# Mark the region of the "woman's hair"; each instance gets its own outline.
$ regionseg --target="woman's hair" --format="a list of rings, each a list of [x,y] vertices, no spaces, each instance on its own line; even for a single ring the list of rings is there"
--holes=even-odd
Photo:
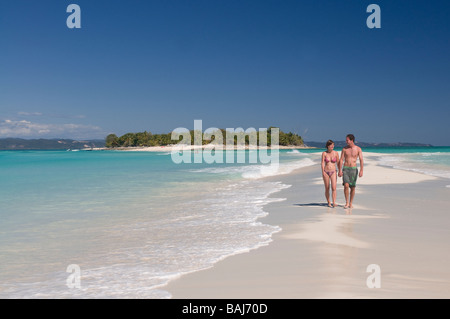
[[[334,143],[332,140],[328,140],[326,143],[326,147],[327,149],[329,145],[334,144]]]

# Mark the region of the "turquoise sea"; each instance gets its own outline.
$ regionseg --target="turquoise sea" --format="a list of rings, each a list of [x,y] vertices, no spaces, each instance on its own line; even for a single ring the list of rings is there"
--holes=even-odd
[[[302,167],[317,165],[319,174],[321,149],[308,150],[280,150],[280,163],[278,171],[267,169],[270,164],[173,163],[170,152],[79,151],[0,151],[0,298],[171,298],[170,292],[163,289],[167,282],[184,274],[210,267],[225,257],[254,249],[270,243],[272,235],[281,229],[277,226],[263,224],[258,218],[266,215],[264,206],[273,201],[284,200],[275,194],[288,186],[275,179],[264,179],[265,176],[280,176]],[[366,149],[381,156],[376,157],[379,164],[396,168],[410,170],[450,179],[450,147],[436,148],[412,148]],[[67,268],[74,264],[80,269],[79,286],[70,288],[74,273]]]
[[[383,156],[379,156],[378,160],[378,164],[404,170],[414,171],[428,175],[450,179],[450,147],[443,146],[441,147],[412,147],[408,148],[404,147],[396,148],[366,148],[364,151],[383,154]]]

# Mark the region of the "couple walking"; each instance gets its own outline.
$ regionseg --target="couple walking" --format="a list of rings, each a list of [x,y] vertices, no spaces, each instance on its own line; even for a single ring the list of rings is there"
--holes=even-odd
[[[336,207],[336,194],[337,176],[343,177],[344,192],[346,203],[344,208],[352,208],[355,191],[357,176],[362,177],[364,162],[361,148],[355,145],[354,141],[355,139],[354,135],[348,134],[346,137],[347,146],[342,149],[341,157],[340,158],[338,152],[334,150],[334,143],[331,139],[326,142],[327,151],[322,153],[322,159],[321,163],[323,180],[325,185],[325,196],[328,202],[329,207]],[[359,175],[358,176],[357,160],[359,157],[360,165]],[[330,201],[330,184],[332,191],[332,205]],[[336,163],[339,171],[338,173],[336,169]]]

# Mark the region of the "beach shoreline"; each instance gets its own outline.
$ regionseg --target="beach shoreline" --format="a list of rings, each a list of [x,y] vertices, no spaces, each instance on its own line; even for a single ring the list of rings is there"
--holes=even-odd
[[[364,177],[358,179],[356,196],[353,209],[344,209],[343,187],[338,179],[338,208],[327,207],[323,192],[323,184],[319,167],[305,167],[285,175],[266,178],[293,186],[271,195],[285,200],[268,204],[263,208],[269,214],[259,221],[281,227],[281,231],[273,235],[270,244],[248,252],[231,256],[217,263],[211,268],[185,275],[168,283],[163,289],[168,290],[173,299],[240,299],[278,298],[289,299],[328,298],[450,298],[450,258],[448,242],[450,242],[450,218],[444,213],[449,204],[447,180],[414,172],[379,166],[373,157],[378,155],[367,153],[365,157]],[[381,288],[369,288],[370,265],[379,266]]]

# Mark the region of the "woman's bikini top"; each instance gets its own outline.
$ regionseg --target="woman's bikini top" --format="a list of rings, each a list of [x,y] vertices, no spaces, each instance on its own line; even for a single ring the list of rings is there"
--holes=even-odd
[[[331,158],[331,161],[333,163],[336,163],[337,159],[335,158]],[[326,155],[324,160],[327,164],[328,162],[329,164],[330,160],[328,160],[328,157],[327,159]]]

